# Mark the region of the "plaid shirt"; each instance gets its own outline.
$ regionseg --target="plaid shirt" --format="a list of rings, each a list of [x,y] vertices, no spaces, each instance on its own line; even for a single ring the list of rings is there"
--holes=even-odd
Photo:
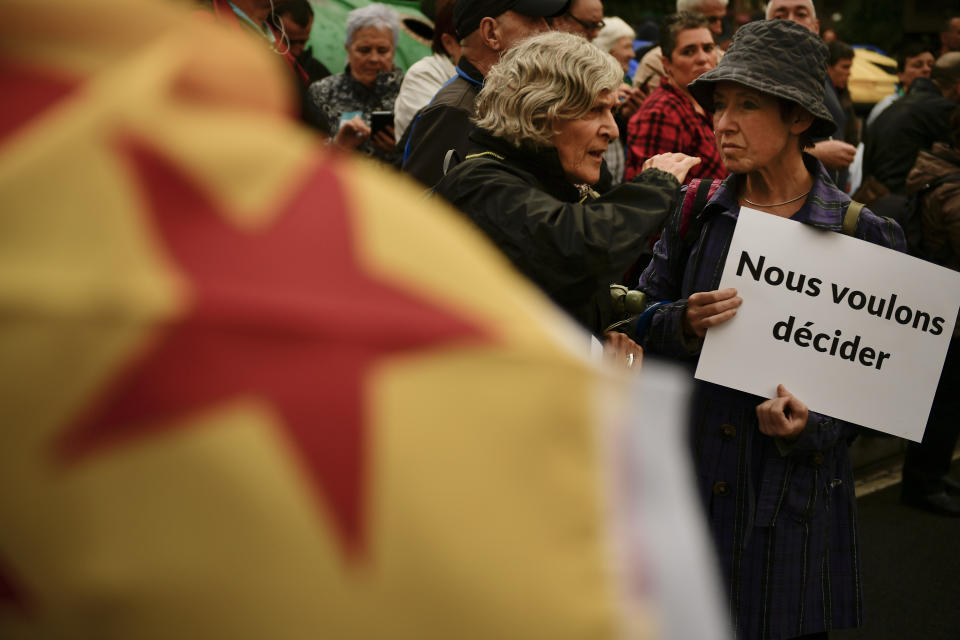
[[[855,426],[811,411],[806,429],[795,443],[786,448],[759,432],[755,408],[766,399],[698,380],[692,410],[691,437],[699,491],[704,503],[728,591],[732,619],[739,639],[777,639],[860,625],[862,620],[862,594],[857,546],[855,495],[847,444]],[[643,346],[651,351],[696,360],[703,342],[684,339],[681,323],[689,294],[717,289],[739,212],[737,191],[740,175],[729,176],[705,206],[698,237],[685,243],[678,235],[680,207],[674,212],[654,250],[654,258],[640,279],[640,288],[655,300],[674,300],[656,311]],[[810,196],[792,219],[819,228],[839,232],[850,198],[831,184],[822,165],[812,156],[804,155],[805,164],[815,177]],[[897,223],[864,209],[859,216],[855,237],[902,251],[906,243]]]
[[[665,79],[644,102],[641,107],[631,118],[627,127],[628,156],[625,175],[628,180],[641,171],[642,163],[653,155],[669,152],[680,152],[701,158],[703,162],[690,170],[686,179],[687,184],[692,178],[724,178],[730,173],[722,163],[713,133],[712,118],[709,114],[698,114],[688,99],[670,82]]]

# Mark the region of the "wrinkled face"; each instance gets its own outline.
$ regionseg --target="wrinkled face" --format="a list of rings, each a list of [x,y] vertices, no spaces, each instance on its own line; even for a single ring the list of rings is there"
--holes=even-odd
[[[717,63],[715,46],[712,33],[706,26],[694,29],[686,29],[678,32],[676,45],[669,59],[664,57],[664,68],[668,75],[677,87],[684,89],[694,80],[707,71],[714,68]]]
[[[839,89],[843,89],[847,87],[848,81],[851,74],[852,59],[848,58],[844,59],[843,58],[838,60],[836,64],[827,66],[827,70],[834,86]]]
[[[624,71],[627,72],[629,68],[629,61],[635,58],[635,52],[633,46],[633,39],[629,36],[624,36],[617,40],[609,52],[620,64]]]
[[[913,82],[918,77],[930,78],[935,59],[932,53],[928,52],[924,52],[916,56],[906,58],[903,71],[898,73],[899,80],[905,89],[909,89]]]
[[[553,127],[554,133],[553,142],[558,154],[566,178],[573,184],[594,184],[599,181],[603,155],[609,143],[618,137],[618,130],[613,115],[613,109],[616,104],[616,95],[610,91],[603,91],[588,113],[576,120],[561,120],[554,123]]]
[[[554,19],[552,25],[554,29],[578,35],[592,41],[598,34],[603,27],[603,6],[601,0],[573,0],[567,13]]]
[[[768,6],[767,15],[772,19],[784,19],[796,22],[804,26],[815,34],[819,34],[819,22],[815,16],[815,12],[811,0],[771,0]]]
[[[708,18],[710,31],[715,35],[721,35],[723,26],[722,21],[726,14],[726,7],[716,0],[706,0],[700,5],[699,12]]]
[[[280,17],[289,42],[290,52],[294,57],[299,57],[305,49],[310,33],[313,21],[312,17],[305,27],[297,24],[287,13]]]
[[[392,34],[389,30],[372,27],[367,27],[356,30],[352,41],[346,48],[352,77],[365,86],[373,86],[379,72],[392,70],[393,66],[394,50]]]
[[[519,41],[536,34],[545,32],[550,29],[544,17],[521,14],[512,10],[508,10],[495,18],[497,25],[497,29],[503,45],[503,51],[509,50]]]
[[[792,132],[790,127],[781,117],[778,99],[733,82],[718,82],[714,91],[714,127],[717,146],[725,166],[733,173],[750,173],[770,166],[786,152],[793,150],[799,153],[797,142],[792,133],[798,134],[808,127],[801,127],[800,131]]]

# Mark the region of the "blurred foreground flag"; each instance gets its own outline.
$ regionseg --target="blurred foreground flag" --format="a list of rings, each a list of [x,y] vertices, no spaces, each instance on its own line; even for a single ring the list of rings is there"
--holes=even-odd
[[[625,377],[595,368],[579,354],[588,341],[461,219],[378,167],[323,154],[316,139],[293,124],[282,62],[254,44],[164,4],[124,0],[18,1],[0,7],[0,353],[0,638],[576,638],[669,637],[669,618],[661,615],[656,572],[645,570],[642,503],[632,499],[633,482],[610,454],[627,408]],[[684,548],[672,575],[709,583],[711,567],[691,566]],[[648,452],[667,461],[681,458],[670,448]],[[690,495],[675,508],[690,510]]]

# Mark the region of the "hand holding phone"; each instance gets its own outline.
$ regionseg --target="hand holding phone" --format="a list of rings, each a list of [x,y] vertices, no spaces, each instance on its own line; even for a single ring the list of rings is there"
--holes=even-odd
[[[372,134],[376,135],[378,132],[383,131],[388,127],[392,128],[394,123],[394,115],[392,111],[373,111],[371,114],[371,126]]]

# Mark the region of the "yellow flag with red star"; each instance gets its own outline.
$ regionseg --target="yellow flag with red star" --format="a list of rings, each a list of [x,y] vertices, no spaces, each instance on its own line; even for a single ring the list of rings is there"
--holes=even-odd
[[[578,353],[586,339],[461,218],[384,169],[324,153],[321,142],[291,121],[293,89],[281,60],[255,43],[163,2],[15,0],[0,6],[0,306],[0,636],[7,638],[653,638],[659,622],[618,545],[602,426],[624,408],[624,379],[595,368]]]

